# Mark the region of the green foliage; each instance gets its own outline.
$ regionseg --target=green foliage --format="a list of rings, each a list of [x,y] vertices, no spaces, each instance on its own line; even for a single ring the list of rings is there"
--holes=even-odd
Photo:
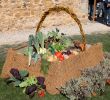
[[[17,86],[15,87],[20,86],[18,85],[22,83],[20,82],[22,81],[18,80],[14,82],[14,86]]]
[[[55,51],[61,51],[65,49],[64,45],[59,43],[53,43],[52,46]]]
[[[61,44],[63,44],[65,48],[67,48],[72,45],[72,40],[68,37],[63,37],[61,40]]]
[[[29,74],[30,73],[26,70],[21,70],[19,71],[21,78],[22,76],[22,79],[28,76]]]
[[[37,35],[36,39],[37,38],[38,38],[38,42],[41,46],[41,48],[44,48],[44,37],[42,33],[43,32],[38,32]]]
[[[53,55],[55,52],[55,51],[54,47],[50,46],[49,45],[49,50]]]
[[[40,55],[36,53],[34,53],[32,57],[32,58],[34,61],[36,63],[40,57]]]
[[[49,37],[53,38],[53,42],[56,42],[56,39],[60,40],[65,36],[61,34],[57,28],[56,28],[55,32],[53,29],[52,32],[48,32],[47,37],[48,38]]]
[[[29,47],[28,48],[28,54],[29,58],[28,65],[32,64],[31,63],[33,51],[33,47],[31,46]]]
[[[52,32],[48,32],[47,36],[50,37],[54,37],[54,39],[58,38],[57,39],[61,37],[61,34],[59,34],[59,30],[56,28],[55,32],[54,29]]]
[[[14,77],[12,77],[8,79],[7,82],[8,83],[9,82],[13,82],[14,86],[20,86],[18,85],[22,82]]]
[[[37,80],[36,77],[27,77],[24,81],[19,84],[19,87],[25,87],[30,86],[34,84],[37,84]]]
[[[32,77],[27,77],[29,73],[27,71],[23,70],[19,71],[18,69],[13,68],[10,70],[10,74],[11,73],[13,77],[11,77],[8,79],[6,79],[7,84],[11,83],[12,81],[15,87],[16,86],[22,88],[23,88],[23,93],[27,94],[27,96],[28,94],[31,99],[37,91],[37,93],[42,90],[43,92],[43,94],[46,89],[46,85],[44,84],[45,80],[45,78],[41,76],[37,77],[31,76]]]
[[[26,56],[28,56],[29,52],[28,54],[28,48],[26,48],[25,50],[24,48],[23,54]]]
[[[24,79],[25,81],[25,79],[28,75],[29,74],[28,71],[24,70],[20,70],[19,72],[21,79],[17,79],[13,76],[6,80],[7,83],[11,83],[11,81],[14,85],[15,86],[19,86],[19,84],[21,84]]]
[[[70,46],[71,46],[72,42],[72,40],[68,37],[64,35],[66,34],[61,33],[63,34],[59,33],[59,31],[56,27],[56,30],[48,33],[48,37],[53,37],[54,38],[53,41],[54,44],[52,44],[53,48],[57,50],[58,51],[64,50],[66,48]],[[55,40],[60,40],[58,42]],[[54,45],[54,46],[53,47],[53,45]]]
[[[47,61],[47,59],[42,59],[41,68],[41,72],[43,72],[43,74],[47,74],[49,69],[50,62]]]
[[[40,49],[41,48],[39,47],[44,48],[44,38],[42,32],[38,32],[37,35],[34,36],[32,35],[29,36],[28,51],[29,60],[29,64],[28,65],[32,64],[31,63],[32,58],[36,63],[38,61],[39,55],[38,53]]]

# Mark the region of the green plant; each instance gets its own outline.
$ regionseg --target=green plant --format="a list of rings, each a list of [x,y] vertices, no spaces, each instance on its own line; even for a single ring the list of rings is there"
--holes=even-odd
[[[39,53],[41,49],[39,48],[44,48],[44,37],[42,33],[43,32],[38,32],[35,36],[31,35],[29,37],[28,49],[29,63],[28,65],[30,66],[31,65],[31,61],[33,58],[34,62],[38,62],[36,61],[38,60],[40,56],[39,57],[38,51]]]
[[[61,39],[60,43],[63,44],[64,47],[67,48],[70,46],[72,46],[72,44],[73,44],[71,39],[69,37],[65,36],[64,35]]]
[[[55,43],[56,39],[60,39],[62,35],[59,33],[59,29],[56,28],[55,32],[54,29],[52,32],[48,32],[47,37],[53,37],[53,40]]]
[[[64,45],[59,43],[54,43],[51,45],[55,51],[61,51],[65,49]]]
[[[19,87],[25,87],[30,86],[34,84],[37,84],[37,80],[36,77],[32,76],[31,77],[27,77],[24,81],[19,84]]]
[[[23,88],[23,92],[27,94],[28,95],[30,96],[28,97],[33,97],[36,91],[37,92],[38,92],[42,90],[43,91],[45,91],[42,93],[45,93],[46,87],[45,83],[44,85],[45,79],[46,78],[39,76],[41,77],[36,77],[32,76],[28,77],[29,74],[28,71],[24,70],[20,70],[20,71],[17,69],[12,68],[10,71],[10,72],[12,75],[13,76],[7,79],[6,80],[7,84],[11,83],[15,84],[13,85],[21,88]]]
[[[41,72],[44,72],[42,73],[47,74],[49,69],[50,62],[48,61],[46,61],[48,60],[44,58],[42,59],[41,68]]]
[[[67,48],[72,45],[72,40],[68,37],[64,35],[66,34],[60,33],[59,32],[59,31],[56,27],[56,31],[48,32],[47,37],[48,35],[48,40],[52,40],[51,47],[52,45],[54,49],[58,51],[65,50],[63,49]],[[50,45],[49,44],[49,46],[50,46]]]
[[[20,70],[20,71],[17,69],[12,68],[10,71],[10,72],[12,75],[13,76],[7,79],[7,84],[12,82],[15,86],[19,86],[19,84],[21,84],[25,79],[28,75],[29,73],[25,70]]]
[[[23,82],[19,84],[19,87],[24,88],[23,91],[25,93],[28,95],[30,96],[28,97],[33,97],[36,92],[39,94],[39,91],[44,91],[45,94],[46,87],[45,83],[44,85],[45,79],[44,77],[38,77],[30,76],[32,77],[27,77]]]

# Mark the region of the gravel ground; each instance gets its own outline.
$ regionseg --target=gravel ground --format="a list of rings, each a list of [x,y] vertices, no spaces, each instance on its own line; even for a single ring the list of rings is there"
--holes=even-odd
[[[5,33],[0,32],[0,45],[4,45],[9,44],[9,45],[21,43],[27,41],[28,41],[28,36],[31,34],[35,34],[35,29],[33,28],[34,29],[24,30],[13,32],[3,32]],[[85,25],[83,25],[83,28],[86,34],[101,33],[103,34],[109,31],[110,31],[110,27],[107,26],[99,23],[94,23],[90,22]],[[69,25],[63,26],[58,26],[57,28],[61,29],[60,30],[60,32],[66,33],[68,35],[75,35],[80,34],[78,27],[79,26],[74,26],[70,24]],[[41,31],[45,33],[48,31],[52,31],[51,30],[56,28],[56,26],[54,26],[50,27],[42,28]]]

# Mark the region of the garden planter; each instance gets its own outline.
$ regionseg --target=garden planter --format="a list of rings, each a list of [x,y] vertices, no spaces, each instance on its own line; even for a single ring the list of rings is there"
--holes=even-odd
[[[100,63],[103,59],[103,55],[102,44],[98,43],[98,44],[91,45],[91,47],[87,48],[86,47],[85,37],[84,32],[83,30],[80,22],[76,15],[68,9],[63,7],[57,7],[49,9],[49,11],[45,12],[40,21],[37,28],[36,32],[38,32],[39,29],[42,24],[42,23],[48,14],[53,11],[65,11],[69,14],[70,14],[72,18],[76,21],[79,26],[81,34],[82,34],[82,42],[84,45],[85,46],[84,51],[81,52],[77,55],[71,54],[69,58],[64,60],[60,62],[59,61],[53,62],[51,62],[48,72],[48,74],[44,75],[41,73],[40,68],[41,70],[40,64],[41,66],[41,60],[37,60],[39,61],[36,63],[32,62],[31,66],[29,68],[28,63],[28,57],[18,53],[15,50],[11,49],[8,50],[8,54],[7,55],[5,64],[4,64],[1,76],[3,78],[9,77],[10,75],[9,71],[10,71],[11,68],[24,69],[28,71],[29,71],[30,74],[28,75],[33,76],[44,76],[46,79],[45,83],[47,88],[47,91],[51,94],[57,94],[59,93],[58,88],[59,88],[65,84],[68,81],[73,78],[75,78],[80,77],[81,73],[81,69],[82,70],[86,68],[90,68],[88,67],[94,66]]]

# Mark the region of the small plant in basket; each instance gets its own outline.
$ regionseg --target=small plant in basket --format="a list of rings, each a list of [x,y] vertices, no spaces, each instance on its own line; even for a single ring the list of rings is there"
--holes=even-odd
[[[71,54],[77,55],[80,50],[81,52],[82,50],[83,52],[83,44],[82,46],[80,42],[72,42],[72,40],[66,36],[65,35],[64,33],[60,33],[58,29],[56,27],[56,30],[51,32],[48,32],[48,33],[45,37],[42,32],[38,32],[35,36],[31,35],[29,37],[28,53],[29,59],[29,66],[31,65],[31,61],[34,60],[34,62],[37,62],[40,58],[42,62],[41,67],[41,71],[45,74],[49,73],[48,72],[50,62],[59,61],[63,61],[64,59],[68,59]],[[73,47],[75,49],[80,49],[77,51],[72,49],[69,47]]]

